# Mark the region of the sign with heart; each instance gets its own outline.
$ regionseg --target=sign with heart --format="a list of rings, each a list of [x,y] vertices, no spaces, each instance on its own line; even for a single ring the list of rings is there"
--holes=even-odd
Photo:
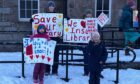
[[[24,52],[24,58],[26,63],[43,63],[51,65],[53,65],[54,53],[55,48],[56,44],[56,41],[51,40],[49,41],[45,40],[47,39],[41,38],[36,38],[32,39],[28,38],[23,38],[23,42],[24,50],[23,48]]]
[[[73,43],[88,43],[90,39],[90,33],[95,29],[97,29],[97,19],[92,18],[90,19],[69,19],[71,20],[64,19],[64,27],[63,40],[64,42]]]
[[[88,28],[89,32],[90,32],[98,31],[98,25],[97,18],[86,18],[85,21],[86,19],[86,25],[85,23],[87,30]]]

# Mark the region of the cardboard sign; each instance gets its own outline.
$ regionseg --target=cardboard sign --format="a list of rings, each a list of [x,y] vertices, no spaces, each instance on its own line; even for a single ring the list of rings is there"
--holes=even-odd
[[[24,58],[26,63],[43,63],[51,65],[53,65],[54,53],[55,48],[56,44],[56,41],[50,40],[51,41],[47,41],[47,39],[41,38],[35,38],[31,40],[30,38],[23,38],[24,53]]]
[[[90,39],[90,34],[88,28],[86,28],[86,20],[84,19],[72,19],[68,20],[64,19],[64,31],[63,40],[64,42],[75,43],[88,43]]]
[[[98,19],[98,23],[102,28],[109,20],[108,16],[102,12],[99,16]]]
[[[84,19],[86,20],[86,27],[89,31],[90,32],[98,31],[97,20],[96,18],[88,18]]]
[[[62,36],[63,22],[63,14],[55,13],[40,13],[32,15],[33,20],[34,20],[32,24],[32,27],[33,35],[36,34],[37,34],[37,29],[39,24],[44,24],[46,27],[47,34],[51,37],[58,37]]]
[[[133,11],[133,27],[139,27],[138,20],[138,10],[134,10],[136,11]]]

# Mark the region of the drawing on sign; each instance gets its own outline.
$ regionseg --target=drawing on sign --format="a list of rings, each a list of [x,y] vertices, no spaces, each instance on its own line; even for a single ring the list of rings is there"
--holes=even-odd
[[[91,28],[93,28],[97,27],[97,23],[96,22],[94,23],[89,22],[91,21],[91,19],[88,23],[85,19],[72,19],[68,20],[64,19],[64,33],[63,40],[64,42],[75,43],[88,43],[90,39],[90,36]]]
[[[26,63],[43,63],[53,65],[54,52],[56,44],[56,41],[50,40],[52,41],[47,41],[46,39],[42,38],[36,38],[32,39],[28,38],[24,38],[23,40],[24,52],[24,58]]]
[[[102,28],[109,20],[108,16],[102,12],[98,17],[98,23]]]

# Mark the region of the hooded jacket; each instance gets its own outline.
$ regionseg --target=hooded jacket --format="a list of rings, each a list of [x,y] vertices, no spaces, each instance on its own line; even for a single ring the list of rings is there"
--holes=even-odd
[[[121,17],[120,16],[119,25],[120,29],[125,30],[132,29],[133,25],[133,23],[132,19],[133,15],[132,10],[129,5],[125,5],[127,6],[124,6]]]
[[[39,34],[36,34],[30,37],[31,39],[36,38],[44,38],[48,40],[50,40],[50,38],[46,33],[46,29],[44,25],[42,24],[40,24],[37,29],[37,33]],[[39,32],[40,29],[44,29],[44,32],[43,33]]]
[[[89,68],[89,70],[93,70],[91,71],[96,70],[100,70],[102,66],[100,63],[101,62],[105,63],[105,62],[107,58],[108,53],[107,52],[107,48],[106,50],[105,46],[103,42],[98,43],[100,44],[95,45],[95,43],[91,41],[90,41],[87,47],[87,51],[89,56],[89,62],[88,60],[89,64],[88,62]]]

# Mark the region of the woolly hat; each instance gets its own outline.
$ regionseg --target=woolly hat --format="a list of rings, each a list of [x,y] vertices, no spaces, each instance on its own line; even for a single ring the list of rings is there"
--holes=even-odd
[[[131,7],[135,5],[136,5],[135,0],[127,0],[127,4]]]
[[[85,11],[85,15],[88,14],[92,14],[92,10],[90,9],[86,9]]]
[[[55,7],[55,2],[54,1],[50,1],[47,3],[47,7],[51,7],[49,6]]]
[[[43,24],[39,24],[37,29],[37,33],[40,34],[45,34],[46,33],[46,30],[45,25]],[[44,29],[45,31],[45,32],[42,32],[44,33],[39,32],[40,29]]]

